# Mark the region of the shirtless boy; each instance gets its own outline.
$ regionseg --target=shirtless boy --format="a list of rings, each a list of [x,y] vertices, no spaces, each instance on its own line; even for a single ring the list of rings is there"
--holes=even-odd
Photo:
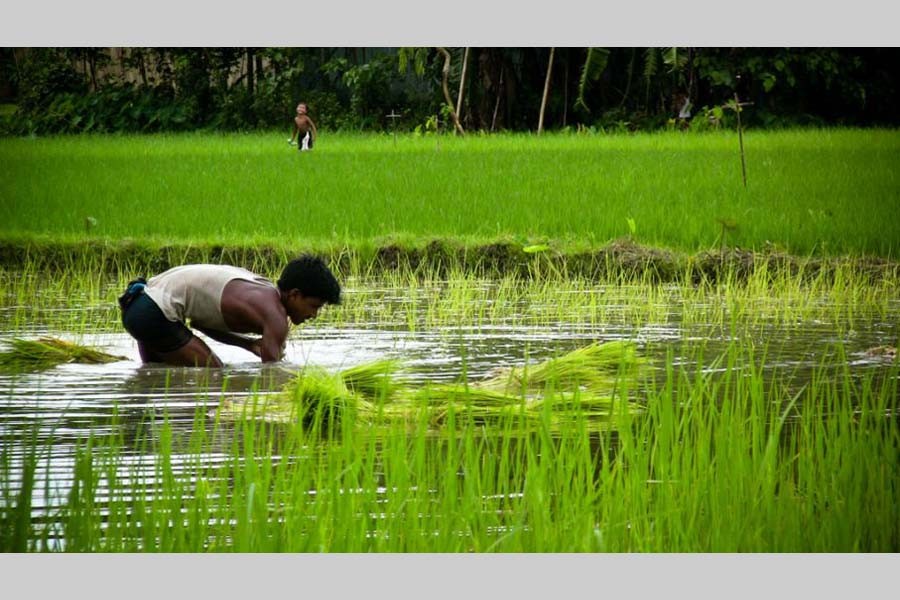
[[[296,106],[296,115],[294,119],[294,129],[291,138],[287,141],[292,146],[296,138],[298,145],[298,149],[301,151],[311,150],[317,136],[317,132],[315,124],[307,114],[308,106],[302,102]]]

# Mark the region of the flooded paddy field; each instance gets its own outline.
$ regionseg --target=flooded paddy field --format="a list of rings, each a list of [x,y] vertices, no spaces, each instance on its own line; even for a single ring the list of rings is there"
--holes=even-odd
[[[0,374],[0,488],[5,550],[349,551],[898,551],[900,483],[896,346],[900,333],[900,296],[896,281],[764,285],[752,281],[736,287],[460,279],[350,279],[343,304],[291,333],[283,363],[267,367],[243,350],[208,341],[226,364],[222,370],[141,365],[135,342],[118,325],[114,299],[123,283],[117,280],[54,286],[29,284],[29,276],[6,272],[0,303],[0,350],[14,338],[60,337],[123,357],[106,365],[64,364],[43,371]],[[566,428],[512,417],[487,422],[472,418],[463,407],[439,428],[427,417],[381,427],[347,420],[328,432],[259,417],[237,418],[225,409],[244,400],[278,394],[305,366],[335,372],[389,358],[403,364],[399,377],[412,386],[484,380],[499,370],[549,360],[597,342],[630,341],[643,361],[644,373],[625,393],[634,406],[599,426],[577,413]]]

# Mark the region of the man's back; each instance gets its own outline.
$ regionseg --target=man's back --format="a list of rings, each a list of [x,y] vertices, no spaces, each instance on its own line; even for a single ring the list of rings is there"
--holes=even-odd
[[[189,319],[200,328],[229,331],[222,313],[222,294],[225,287],[232,280],[239,279],[248,281],[275,289],[275,285],[267,279],[243,268],[224,265],[197,264],[176,267],[152,278],[148,281],[145,292],[159,307],[169,320],[176,321],[185,321]]]

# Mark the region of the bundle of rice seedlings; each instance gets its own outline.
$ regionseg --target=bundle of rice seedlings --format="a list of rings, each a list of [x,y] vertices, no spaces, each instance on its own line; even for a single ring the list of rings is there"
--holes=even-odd
[[[453,384],[434,384],[423,387],[414,393],[413,398],[417,405],[427,404],[440,405],[454,403],[472,407],[491,408],[502,406],[522,406],[525,401],[524,397],[485,388],[475,385]]]
[[[430,420],[433,425],[440,425],[445,422],[451,410],[470,417],[476,422],[485,422],[495,420],[505,415],[524,411],[527,400],[523,396],[487,389],[476,385],[454,384],[434,384],[425,386],[411,393],[405,404],[410,411],[427,410],[431,412]]]
[[[19,372],[45,370],[64,363],[100,364],[126,360],[125,357],[113,355],[88,347],[50,337],[43,337],[36,340],[29,340],[17,338],[10,341],[10,350],[0,353],[0,370],[7,372]]]
[[[612,392],[624,378],[632,379],[636,378],[642,361],[637,356],[634,343],[626,341],[613,341],[604,343],[597,342],[556,358],[550,359],[539,364],[514,367],[482,383],[483,387],[497,390],[510,391],[518,389],[526,393],[539,392],[549,385],[562,389],[580,389],[598,392]]]
[[[399,364],[395,361],[379,361],[352,368],[336,374],[319,367],[308,366],[297,371],[278,393],[252,396],[244,400],[223,403],[225,414],[236,417],[287,423],[298,423],[307,429],[320,429],[324,432],[337,430],[342,424],[352,421],[372,422],[379,413],[379,405],[392,399],[395,391],[401,387],[392,381],[390,374]]]
[[[375,402],[383,404],[392,400],[405,386],[394,378],[402,365],[398,359],[384,359],[351,367],[340,372],[340,378],[349,390]]]
[[[252,408],[255,414],[285,422],[300,422],[306,427],[332,428],[346,422],[351,413],[354,421],[362,423],[412,421],[424,410],[431,412],[426,416],[434,426],[443,426],[451,412],[479,422],[493,422],[513,414],[537,423],[548,410],[554,424],[568,423],[580,417],[607,422],[620,410],[632,410],[636,407],[621,395],[617,385],[624,379],[636,377],[640,361],[636,355],[634,345],[628,342],[611,342],[604,344],[594,344],[540,364],[513,368],[484,382],[451,384],[429,384],[415,389],[393,377],[401,368],[400,361],[392,359],[362,364],[332,375],[320,368],[305,367],[277,394],[266,396]]]
[[[607,420],[611,418],[619,411],[635,412],[640,409],[637,405],[626,398],[611,394],[603,395],[580,391],[572,392],[564,392],[548,393],[528,405],[532,411],[538,412],[548,409],[558,415],[581,416],[590,418]]]
[[[340,375],[331,374],[320,368],[308,367],[301,370],[295,378],[287,384],[278,399],[282,405],[286,405],[291,421],[302,423],[306,428],[319,427],[331,430],[350,420],[351,416],[355,418],[369,419],[377,413],[375,405],[357,393],[349,389]]]

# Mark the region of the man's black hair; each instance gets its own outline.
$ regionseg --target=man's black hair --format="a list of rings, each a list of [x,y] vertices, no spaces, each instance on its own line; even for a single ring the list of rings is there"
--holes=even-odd
[[[340,286],[333,274],[321,258],[306,254],[289,262],[282,272],[281,276],[277,282],[278,288],[282,291],[288,291],[292,289],[297,289],[305,296],[310,296],[318,298],[329,304],[340,304]]]

